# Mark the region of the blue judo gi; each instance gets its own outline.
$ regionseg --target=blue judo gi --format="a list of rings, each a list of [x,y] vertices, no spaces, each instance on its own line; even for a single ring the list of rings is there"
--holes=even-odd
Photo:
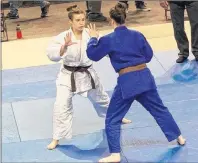
[[[114,90],[107,113],[106,117],[105,126],[108,142],[110,153],[120,153],[120,136],[121,124],[122,120],[129,109],[134,100],[137,100],[154,118],[169,141],[177,139],[181,132],[168,109],[164,105],[158,94],[154,78],[149,69],[145,68],[146,69],[126,73],[119,76],[117,80],[117,84]],[[98,39],[93,37],[90,39],[87,48],[87,54],[88,58],[94,61],[98,61],[108,54],[110,58],[111,63],[115,71],[118,72],[122,69],[131,66],[135,66],[141,64],[150,62],[153,56],[153,51],[146,39],[140,32],[128,29],[126,26],[119,26],[111,33]]]

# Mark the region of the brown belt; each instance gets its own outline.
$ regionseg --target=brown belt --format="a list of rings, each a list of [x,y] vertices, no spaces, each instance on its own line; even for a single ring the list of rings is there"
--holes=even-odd
[[[122,69],[118,72],[120,76],[121,75],[125,73],[136,71],[144,69],[147,67],[145,63],[143,64],[139,64],[141,65],[127,67]]]
[[[76,72],[86,72],[89,76],[90,74],[91,79],[92,89],[95,89],[96,88],[94,80],[91,74],[88,70],[91,66],[92,65],[84,67],[79,66],[81,67],[72,67],[65,65],[64,64],[64,68],[67,69],[67,70],[72,72],[71,75],[71,84],[72,92],[76,92],[76,88],[74,74]]]

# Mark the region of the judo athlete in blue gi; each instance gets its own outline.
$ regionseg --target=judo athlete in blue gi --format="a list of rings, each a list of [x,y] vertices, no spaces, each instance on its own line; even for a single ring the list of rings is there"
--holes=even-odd
[[[98,39],[98,33],[94,25],[90,24],[88,27],[91,38],[88,43],[87,50],[88,58],[94,61],[98,61],[108,54],[112,65],[115,70],[119,75],[116,86],[113,93],[107,113],[105,124],[105,129],[106,131],[109,148],[111,155],[98,161],[100,162],[120,162],[121,160],[120,154],[121,150],[120,143],[120,136],[121,124],[122,120],[128,111],[131,105],[135,100],[139,102],[154,118],[168,140],[169,142],[177,139],[178,145],[184,145],[186,141],[182,136],[180,130],[168,109],[162,102],[158,94],[154,78],[149,69],[147,68],[146,63],[150,62],[153,56],[153,51],[146,39],[140,32],[128,29],[124,24],[125,23],[126,15],[125,11],[120,5],[116,5],[115,7],[110,10],[111,23],[115,31]]]

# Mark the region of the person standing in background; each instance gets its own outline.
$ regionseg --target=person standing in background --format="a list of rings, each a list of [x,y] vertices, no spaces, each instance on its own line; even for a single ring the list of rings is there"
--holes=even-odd
[[[102,1],[86,1],[87,11],[86,9],[87,17],[88,21],[96,21],[94,22],[106,21],[107,19],[101,12]]]
[[[7,15],[7,18],[12,19],[17,19],[19,18],[18,9],[21,5],[22,5],[23,1],[14,0],[10,0],[8,1],[10,5],[10,11]],[[37,2],[39,2],[41,9],[41,17],[43,18],[47,16],[49,10],[50,4],[50,2],[44,0],[40,0]]]
[[[150,11],[151,9],[150,7],[149,9],[146,5],[144,1],[135,1],[136,10],[139,11]],[[124,3],[127,5],[127,10],[129,6],[128,1],[118,1]]]
[[[188,15],[191,28],[191,44],[192,52],[195,57],[195,60],[198,61],[198,1],[160,1],[160,6],[164,8],[164,9],[168,9],[169,6],[170,8],[171,17],[174,31],[174,36],[177,43],[177,46],[179,50],[179,56],[177,60],[175,61],[178,63],[182,63],[187,60],[187,59],[189,56],[189,42],[185,31],[184,24],[184,12],[186,8],[187,12]]]

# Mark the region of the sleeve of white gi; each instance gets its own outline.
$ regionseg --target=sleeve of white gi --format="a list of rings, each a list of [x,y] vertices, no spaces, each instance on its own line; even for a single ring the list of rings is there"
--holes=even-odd
[[[49,44],[46,51],[48,57],[51,61],[58,62],[63,58],[65,57],[66,53],[65,51],[65,54],[62,56],[60,56],[60,51],[63,44],[64,46],[64,38],[66,34],[66,32],[64,32],[60,34],[52,39]]]

